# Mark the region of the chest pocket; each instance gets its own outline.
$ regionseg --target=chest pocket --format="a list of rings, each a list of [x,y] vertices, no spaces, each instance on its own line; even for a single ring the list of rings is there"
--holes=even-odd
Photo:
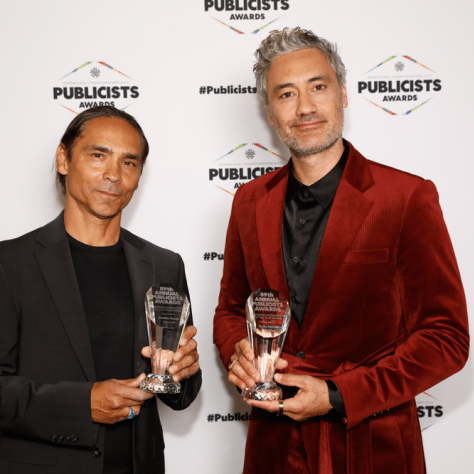
[[[342,264],[361,264],[382,263],[388,261],[389,253],[389,249],[385,248],[386,249],[381,249],[353,250],[348,252]]]

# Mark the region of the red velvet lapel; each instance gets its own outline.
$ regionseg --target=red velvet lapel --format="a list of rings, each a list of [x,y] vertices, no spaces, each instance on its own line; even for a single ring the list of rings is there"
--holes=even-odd
[[[302,336],[314,322],[317,314],[342,263],[355,237],[373,204],[371,200],[364,196],[364,192],[375,184],[368,161],[350,144],[350,151],[347,163],[336,194],[322,242],[317,264],[311,285],[310,296],[301,331]]]
[[[266,277],[270,288],[277,290],[285,295],[288,300],[289,293],[286,281],[284,267],[282,251],[282,232],[284,203],[288,178],[288,164],[278,171],[274,177],[266,184],[266,192],[256,203],[256,225],[260,251]]]

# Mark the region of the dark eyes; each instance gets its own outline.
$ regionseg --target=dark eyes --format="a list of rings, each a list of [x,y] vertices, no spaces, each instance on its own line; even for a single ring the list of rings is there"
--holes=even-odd
[[[320,91],[322,91],[327,88],[327,86],[323,84],[318,84],[313,87],[313,90]],[[291,97],[294,95],[293,92],[288,91],[288,92],[283,93],[280,97],[282,99],[286,99]]]

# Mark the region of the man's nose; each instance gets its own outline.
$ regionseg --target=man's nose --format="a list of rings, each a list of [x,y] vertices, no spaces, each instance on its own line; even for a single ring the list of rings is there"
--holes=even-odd
[[[110,160],[107,164],[107,166],[104,175],[104,179],[108,180],[113,183],[117,183],[121,181],[121,171],[120,164],[114,160]]]
[[[303,115],[308,115],[312,113],[317,113],[317,106],[311,95],[306,91],[302,91],[298,96],[297,101],[297,108],[296,113],[298,116]]]

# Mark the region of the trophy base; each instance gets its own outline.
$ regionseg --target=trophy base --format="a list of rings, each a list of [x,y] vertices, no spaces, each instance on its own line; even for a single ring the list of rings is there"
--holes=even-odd
[[[141,382],[139,387],[141,390],[153,393],[158,393],[175,394],[180,393],[181,387],[180,383],[175,383],[172,376],[168,375],[161,375],[149,374],[146,379]]]
[[[279,400],[282,396],[282,391],[280,387],[279,388],[273,380],[272,382],[258,383],[257,382],[253,388],[245,388],[242,392],[243,398],[248,399],[262,401]]]

